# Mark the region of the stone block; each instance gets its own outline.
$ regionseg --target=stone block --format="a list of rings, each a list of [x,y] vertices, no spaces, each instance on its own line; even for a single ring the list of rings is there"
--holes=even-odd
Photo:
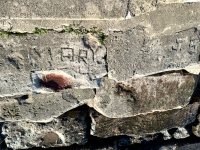
[[[94,102],[91,106],[104,115],[111,118],[131,117],[140,114],[144,114],[156,111],[164,111],[176,108],[180,108],[183,107],[189,103],[190,98],[192,95],[196,84],[193,75],[182,75],[178,73],[171,73],[173,74],[168,74],[157,76],[149,76],[136,79],[132,79],[124,83],[118,83],[112,79],[104,78],[102,80],[100,89],[97,89],[96,95],[94,101]]]
[[[49,122],[55,118],[56,118],[66,112],[81,105],[94,98],[95,94],[93,90],[91,89],[68,89],[62,92],[51,93],[35,94],[24,95],[20,96],[10,97],[4,97],[0,99],[1,102],[0,107],[0,120],[1,122],[8,121],[18,121],[23,120],[33,122]]]
[[[128,29],[123,31],[114,32],[109,36],[108,41],[106,46],[108,50],[108,57],[107,55],[108,63],[108,73],[109,77],[118,81],[123,81],[128,79],[132,77],[137,74],[138,75],[148,75],[171,70],[178,70],[187,68],[188,66],[195,65],[193,66],[199,65],[199,56],[200,52],[199,41],[199,32],[196,28],[192,28],[181,32],[175,33],[171,35],[156,37],[151,39],[146,36],[144,30],[142,26],[137,27]],[[199,71],[194,74],[199,74]]]
[[[1,133],[6,136],[5,141],[7,145],[8,148],[17,149],[25,149],[35,147],[51,147],[68,146],[76,143],[77,144],[85,144],[87,141],[87,135],[86,133],[87,125],[86,121],[87,115],[85,112],[75,111],[71,111],[56,119],[52,120],[52,122],[48,123],[38,123],[21,121],[11,122],[5,122],[5,123],[2,128],[3,132]]]
[[[125,135],[141,135],[151,133],[158,133],[164,130],[166,130],[174,128],[183,127],[188,124],[194,121],[198,112],[199,103],[195,103],[194,104],[190,104],[187,106],[181,109],[176,109],[151,113],[144,115],[140,115],[132,117],[122,118],[108,118],[94,111],[91,112],[92,122],[91,134],[99,137],[104,138],[112,136]]]

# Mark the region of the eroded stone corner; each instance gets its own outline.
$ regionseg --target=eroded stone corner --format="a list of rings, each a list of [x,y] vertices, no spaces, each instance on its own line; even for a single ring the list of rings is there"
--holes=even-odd
[[[7,145],[8,148],[19,149],[25,149],[35,147],[41,147],[45,148],[52,147],[69,146],[76,143],[82,145],[86,143],[87,141],[87,116],[86,112],[75,111],[71,111],[71,112],[63,114],[61,117],[55,119],[48,123],[38,123],[21,121],[9,122],[5,122],[2,128],[2,134],[6,136],[5,141]]]

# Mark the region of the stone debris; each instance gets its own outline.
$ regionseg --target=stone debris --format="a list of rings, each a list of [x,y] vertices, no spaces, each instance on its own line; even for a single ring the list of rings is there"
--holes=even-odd
[[[164,140],[168,140],[172,138],[172,137],[167,130],[161,131],[162,135],[163,133],[163,138]]]
[[[190,135],[188,132],[185,128],[181,127],[180,129],[179,127],[173,135],[174,138],[177,139],[183,139],[189,137]]]
[[[87,141],[86,128],[87,130],[87,122],[86,124],[87,115],[85,112],[75,111],[69,111],[71,112],[65,114],[59,118],[55,119],[48,123],[39,123],[19,121],[11,122],[5,122],[5,123],[2,128],[2,134],[6,136],[5,140],[8,148],[19,149],[25,149],[33,147],[49,147],[68,146],[74,144],[74,143],[79,144],[85,144]]]

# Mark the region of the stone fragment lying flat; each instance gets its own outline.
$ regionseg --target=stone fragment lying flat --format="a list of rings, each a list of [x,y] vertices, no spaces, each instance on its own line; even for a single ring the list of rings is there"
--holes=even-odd
[[[46,123],[41,123],[25,122],[21,121],[11,122],[5,122],[5,123],[2,128],[2,134],[6,136],[5,141],[7,145],[8,148],[17,149],[25,149],[33,147],[51,147],[68,146],[76,143],[77,144],[83,144],[87,142],[86,131],[87,126],[86,119],[87,116],[85,112],[75,111],[70,111],[61,117],[57,119],[52,120],[52,122]]]
[[[20,96],[10,97],[12,98],[6,97],[4,97],[0,99],[1,102],[0,107],[0,121],[13,121],[22,120],[36,122],[48,122],[66,112],[81,105],[94,98],[95,94],[93,90],[91,89],[67,89],[66,91],[54,93],[32,94]]]
[[[94,108],[99,112],[104,115],[111,118],[128,117],[134,116],[143,113],[143,114],[148,113],[155,111],[163,111],[175,108],[179,108],[184,106],[188,103],[191,96],[195,87],[195,83],[194,79],[192,75],[186,75],[184,76],[177,73],[173,74],[168,74],[160,76],[150,76],[134,79],[129,80],[126,84],[118,83],[111,79],[105,78],[102,79],[100,89],[97,89],[95,98],[93,104],[90,106]]]
[[[35,85],[33,86],[30,82],[37,80],[37,74],[42,72],[41,70],[48,72],[48,71],[53,70],[56,72],[60,71],[72,77],[75,83],[74,88],[84,88],[86,87],[91,88],[98,87],[100,79],[107,73],[106,68],[106,63],[104,58],[106,54],[106,50],[105,46],[100,44],[97,39],[92,36],[88,35],[82,36],[76,36],[71,34],[63,33],[50,32],[43,34],[37,35],[29,34],[26,36],[20,37],[12,35],[8,37],[0,36],[0,80],[4,87],[0,87],[0,95],[17,94],[23,94],[26,92],[31,93],[32,90],[35,90]]]
[[[87,0],[78,1],[74,0],[69,0],[67,1],[63,0],[57,1],[51,0],[45,1],[47,0],[37,0],[33,1],[29,0],[23,0],[19,2],[18,1],[6,0],[2,0],[1,3],[1,18],[25,18],[34,19],[34,18],[38,19],[52,18],[50,19],[58,18],[79,19],[102,19],[117,18],[121,18],[125,16],[127,7],[128,0],[116,0],[112,1],[104,0],[100,1],[96,0],[93,1]]]
[[[195,103],[194,104],[190,104],[187,106],[181,109],[176,109],[160,112],[148,113],[150,114],[144,115],[140,115],[132,117],[124,118],[119,118],[111,119],[113,118],[108,118],[94,111],[91,113],[92,121],[91,134],[99,137],[104,138],[112,136],[123,135],[139,135],[151,133],[158,133],[162,131],[163,130],[167,130],[172,128],[183,127],[188,124],[192,122],[196,119],[196,115],[198,112],[199,103]]]
[[[115,31],[109,35],[108,41],[106,45],[108,50],[108,54],[107,58],[108,62],[108,71],[109,77],[114,79],[118,81],[123,81],[128,79],[136,74],[139,75],[147,75],[165,71],[170,70],[177,70],[186,68],[186,70],[188,66],[195,65],[193,66],[199,65],[199,58],[200,50],[199,43],[200,45],[199,38],[199,31],[195,28],[193,28],[173,34],[174,35],[163,36],[157,37],[150,39],[145,35],[144,29],[141,25],[137,27],[124,30],[119,32]],[[199,71],[195,73],[197,74],[200,72],[200,68]]]

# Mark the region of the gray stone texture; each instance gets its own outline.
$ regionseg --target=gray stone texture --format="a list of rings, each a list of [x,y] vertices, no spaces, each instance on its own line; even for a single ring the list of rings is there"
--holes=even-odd
[[[182,139],[186,138],[190,136],[190,133],[183,127],[179,128],[178,128],[173,135],[174,138],[177,139]]]
[[[24,122],[20,121],[12,122],[5,122],[5,123],[2,128],[3,130],[2,134],[3,134],[7,136],[5,139],[8,148],[17,149],[25,149],[33,147],[52,147],[67,146],[71,145],[75,143],[78,144],[85,144],[87,141],[87,135],[86,133],[87,125],[86,121],[87,115],[85,112],[75,111],[71,111],[67,113],[58,118],[53,120],[49,123],[44,123]]]
[[[0,89],[0,94],[2,96],[11,94],[15,95],[20,94],[26,94],[31,93],[41,87],[35,87],[34,83],[30,83],[37,79],[36,73],[41,70],[46,71],[55,70],[55,72],[61,71],[72,77],[74,83],[74,87],[79,88],[93,88],[99,86],[99,80],[107,73],[105,64],[106,63],[104,58],[106,54],[106,48],[102,45],[93,37],[88,35],[84,37],[83,36],[76,36],[72,34],[62,33],[58,33],[51,31],[45,34],[41,34],[37,35],[29,34],[27,36],[19,37],[18,36],[0,37],[0,80],[3,85]],[[85,38],[87,42],[87,46],[83,39]],[[88,44],[92,43],[92,45]]]
[[[38,18],[52,18],[50,19],[57,18],[82,19],[97,18],[101,19],[114,18],[120,18],[125,16],[127,7],[128,0],[116,0],[112,1],[106,0],[100,1],[96,0],[94,1],[86,0],[82,0],[81,2],[74,0],[67,0],[69,1],[63,0],[59,1],[49,0],[48,1],[44,0],[37,0],[33,1],[29,0],[25,1],[24,0],[16,1],[8,0],[5,0],[1,1],[1,11],[2,13],[1,17],[7,18],[11,17],[12,18],[27,18],[31,19]]]
[[[132,79],[126,82],[126,84],[118,83],[111,79],[105,78],[102,79],[100,89],[97,89],[96,95],[92,106],[98,111],[104,115],[108,117],[114,118],[129,117],[134,116],[140,114],[144,114],[155,111],[162,111],[169,110],[174,108],[183,107],[188,104],[189,101],[195,87],[195,83],[194,79],[192,75],[186,75],[184,76],[180,74],[176,73],[171,73],[173,74],[169,74],[158,76],[152,76],[144,77],[136,79]]]
[[[199,44],[199,32],[196,28],[192,28],[181,32],[175,33],[172,35],[156,37],[150,39],[145,35],[144,27],[139,26],[132,28],[128,29],[117,32],[115,31],[109,36],[108,41],[106,46],[109,50],[108,51],[108,73],[109,77],[117,80],[118,81],[123,81],[128,79],[135,75],[135,74],[140,75],[148,75],[160,72],[171,70],[176,70],[183,69],[188,66],[195,64],[198,64],[199,60],[200,49]]]
[[[31,122],[49,122],[55,118],[56,118],[66,112],[81,105],[94,98],[95,94],[93,90],[91,89],[68,89],[62,92],[52,93],[37,94],[33,94],[11,97],[13,98],[5,97],[0,99],[1,102],[0,107],[0,120],[1,122],[6,121],[18,121],[23,120]]]
[[[54,147],[67,146],[75,144],[82,145],[87,142],[89,131],[92,136],[87,146],[93,143],[96,147],[92,149],[117,149],[121,146],[129,146],[130,144],[148,142],[160,138],[164,140],[189,138],[191,128],[196,136],[200,138],[200,124],[196,124],[191,127],[190,123],[194,122],[198,113],[200,97],[199,89],[195,89],[200,71],[200,22],[200,3],[183,3],[188,0],[105,0],[101,1],[93,0],[62,0],[58,1],[52,0],[2,0],[0,8],[0,95],[0,120],[1,124],[5,123],[2,129],[8,148],[21,149],[36,147]],[[90,33],[78,35],[74,33],[64,33],[65,27],[72,25],[77,29],[84,28],[88,30],[95,27],[108,36],[105,40],[105,44],[100,44],[97,36]],[[197,149],[199,143],[193,145],[189,144],[184,146],[167,145],[159,149]],[[76,108],[85,104],[94,108],[88,115],[88,110]],[[34,34],[35,27],[45,29],[46,33],[40,34]],[[24,36],[15,36],[20,33],[28,33]],[[12,33],[12,36],[1,35],[1,34]],[[104,142],[94,143],[97,139]],[[173,128],[174,133],[167,132]],[[113,139],[112,143],[108,142]]]
[[[123,135],[141,135],[151,133],[158,133],[162,131],[163,130],[180,127],[183,127],[188,124],[194,121],[198,112],[199,103],[195,103],[187,106],[181,109],[176,109],[165,111],[150,113],[146,115],[140,115],[132,117],[122,118],[109,118],[104,116],[100,114],[95,111],[91,112],[92,121],[91,134],[99,137],[104,138],[112,136]]]

